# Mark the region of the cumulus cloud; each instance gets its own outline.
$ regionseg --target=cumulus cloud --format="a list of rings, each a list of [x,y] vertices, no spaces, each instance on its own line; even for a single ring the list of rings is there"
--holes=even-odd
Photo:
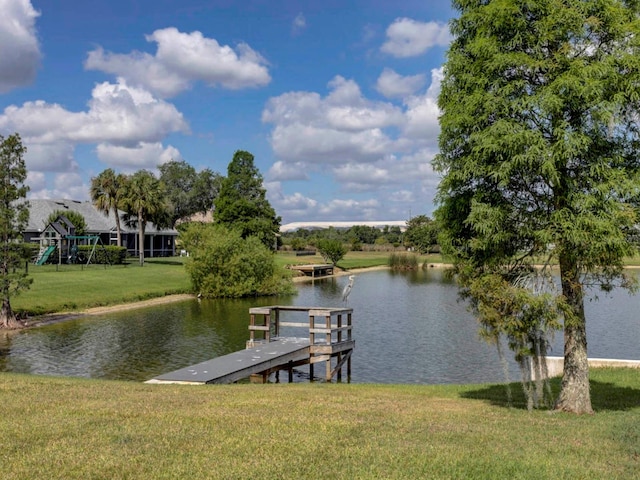
[[[57,104],[53,104],[40,100],[25,103],[20,107],[13,105],[6,108],[0,118],[0,131],[19,131],[27,143],[50,144],[63,142],[76,143],[90,143],[107,142],[119,145],[134,145],[141,141],[150,142],[157,142],[170,133],[178,131],[188,132],[188,126],[182,115],[172,104],[156,99],[146,91],[128,86],[122,79],[115,84],[105,82],[97,85],[93,90],[88,111],[72,112]]]
[[[143,88],[161,97],[171,97],[191,87],[194,82],[200,81],[210,86],[220,86],[230,89],[238,89],[263,86],[269,83],[271,79],[267,67],[268,63],[262,56],[245,43],[240,43],[234,48],[227,45],[220,45],[215,39],[204,37],[200,31],[185,33],[172,27],[158,30],[146,36],[147,41],[157,43],[156,55],[136,51],[126,54],[106,52],[101,48],[90,51],[84,65],[86,69],[103,71],[123,78],[129,83]]]
[[[126,172],[132,172],[141,169],[155,169],[160,165],[173,160],[178,161],[183,160],[180,152],[173,146],[164,147],[161,143],[149,143],[141,142],[133,147],[128,147],[102,143],[97,146],[96,151],[99,159],[106,164],[119,170]]]
[[[305,181],[309,175],[316,173],[331,175],[338,185],[332,201],[310,203],[310,193],[303,191],[282,193],[274,196],[274,203],[287,221],[303,220],[310,218],[331,221],[355,219],[376,219],[382,210],[395,218],[407,218],[411,204],[430,205],[439,178],[430,166],[437,149],[437,137],[439,130],[437,101],[442,75],[441,68],[431,71],[431,85],[420,93],[427,76],[418,76],[422,86],[417,83],[405,88],[402,105],[386,101],[374,101],[365,96],[356,82],[337,76],[328,85],[328,93],[324,96],[316,92],[288,92],[270,99],[263,110],[262,120],[272,125],[270,140],[276,161],[268,173],[269,180],[286,183],[291,180]],[[402,84],[403,77],[397,75],[398,84]],[[384,199],[383,206],[373,198]]]
[[[421,22],[408,18],[398,18],[388,27],[386,33],[387,39],[380,50],[395,57],[406,58],[421,55],[434,46],[445,46],[449,44],[452,38],[447,25],[437,22]]]
[[[0,46],[0,93],[4,93],[18,87],[30,84],[34,79],[41,60],[41,53],[36,34],[35,21],[39,14],[33,7],[29,0],[0,0]]]
[[[423,74],[408,76],[401,76],[393,70],[388,68],[385,68],[377,80],[376,87],[377,91],[388,98],[403,98],[413,94],[424,86],[426,82],[426,76]]]
[[[372,161],[393,148],[394,141],[384,132],[384,128],[402,125],[405,120],[401,109],[389,103],[368,100],[362,94],[358,85],[353,81],[337,76],[329,84],[331,91],[325,98],[314,92],[289,92],[269,100],[262,116],[263,122],[275,124],[270,136],[271,145],[278,158],[287,162],[296,161],[312,162],[318,160],[329,164],[333,163],[338,164],[348,160],[355,161]]]
[[[407,137],[429,141],[435,141],[439,132],[439,126],[438,119],[440,112],[437,104],[437,100],[440,90],[440,86],[443,75],[443,69],[432,69],[432,81],[430,86],[426,93],[421,95],[412,96],[405,100],[407,107],[406,115],[407,121],[404,127],[404,132]]]
[[[0,133],[19,131],[27,150],[25,161],[29,172],[30,196],[34,198],[53,198],[60,197],[85,199],[89,188],[81,183],[81,168],[75,158],[76,146],[97,144],[96,151],[99,159],[109,166],[127,172],[142,168],[156,168],[159,164],[181,157],[179,151],[171,146],[164,147],[161,142],[170,134],[176,132],[188,132],[189,128],[181,113],[171,104],[156,98],[146,90],[130,86],[121,78],[115,83],[106,82],[95,85],[85,111],[70,111],[58,104],[45,102],[41,100],[26,102],[21,106],[11,105],[0,114]]]

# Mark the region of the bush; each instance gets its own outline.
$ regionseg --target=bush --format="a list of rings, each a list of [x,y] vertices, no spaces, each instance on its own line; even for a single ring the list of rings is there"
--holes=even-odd
[[[256,236],[243,239],[238,231],[228,230],[220,225],[202,225],[194,224],[183,232],[182,239],[185,247],[190,253],[186,267],[195,291],[206,298],[231,298],[294,293],[294,289],[288,274],[283,268],[276,265],[274,254]]]
[[[343,244],[338,240],[328,239],[318,240],[317,247],[318,251],[326,262],[330,262],[335,265],[346,255],[347,251]]]
[[[124,263],[126,257],[127,251],[126,247],[119,247],[110,245],[103,248],[97,245],[94,254],[91,259],[91,263],[96,264],[120,264]],[[91,253],[93,246],[87,245],[78,245],[78,251],[85,259],[85,263]]]

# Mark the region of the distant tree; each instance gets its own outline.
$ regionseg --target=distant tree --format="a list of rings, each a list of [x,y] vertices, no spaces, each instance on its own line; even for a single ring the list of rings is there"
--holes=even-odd
[[[442,176],[438,194],[442,247],[453,260],[464,292],[469,296],[487,335],[516,334],[530,340],[556,322],[548,315],[529,315],[538,309],[561,312],[564,331],[564,371],[556,409],[578,413],[591,413],[585,310],[585,285],[599,285],[606,289],[617,285],[629,286],[622,259],[636,251],[628,235],[639,222],[638,205],[640,178],[638,113],[640,109],[640,3],[636,1],[604,0],[452,1],[460,16],[451,22],[453,40],[447,56],[439,99],[441,132],[435,166]],[[515,281],[525,275],[538,275],[535,265],[545,259],[558,261],[561,292],[540,298]],[[536,346],[527,340],[515,344],[518,355],[529,354]]]
[[[233,158],[228,167],[227,175],[222,181],[220,192],[215,201],[214,220],[216,224],[239,230],[242,237],[256,236],[266,246],[272,248],[276,241],[276,235],[279,231],[281,220],[266,198],[266,191],[263,186],[263,177],[255,166],[253,155],[245,151],[236,151]]]
[[[420,253],[429,253],[435,245],[437,245],[438,230],[436,222],[425,215],[418,215],[407,221],[407,227],[404,236],[404,242],[406,246],[415,248]]]
[[[207,169],[199,173],[190,165],[184,161],[170,161],[159,166],[160,174],[160,179],[166,186],[167,198],[171,207],[170,226],[174,229],[176,224],[179,220],[186,219],[197,213],[205,214],[213,209],[213,204],[220,188],[221,179],[220,175]]]
[[[193,191],[194,199],[194,208],[196,208],[196,213],[206,214],[214,209],[215,200],[219,194],[224,177],[220,175],[220,174],[209,169],[203,169],[197,176]]]
[[[354,236],[360,243],[372,245],[381,234],[381,231],[377,228],[369,226],[363,225],[354,225],[348,229],[347,234],[349,237]]]
[[[47,219],[47,225],[56,221],[61,216],[66,217],[73,225],[75,229],[75,235],[85,235],[86,231],[86,222],[84,216],[80,213],[76,211],[72,210],[56,210],[50,214]]]
[[[333,239],[323,239],[318,241],[317,246],[318,251],[321,255],[325,261],[330,262],[335,265],[345,256],[347,252],[346,248],[341,241]]]
[[[25,248],[23,248],[23,232],[28,222],[29,216],[29,205],[26,198],[29,188],[25,183],[27,176],[27,171],[24,160],[25,148],[18,133],[5,137],[0,134],[0,292],[2,296],[2,304],[0,308],[0,328],[6,329],[19,328],[23,326],[14,313],[10,304],[10,298],[25,289],[29,288],[32,281],[21,267],[21,263],[25,260]]]
[[[231,298],[292,293],[293,289],[291,281],[284,268],[276,266],[274,253],[254,236],[242,238],[239,231],[228,229],[221,225],[190,223],[184,229],[181,236],[184,247],[191,253],[185,265],[191,279],[195,292],[206,298]]]
[[[114,170],[110,168],[100,173],[99,175],[91,179],[90,195],[94,206],[106,215],[113,213],[116,226],[117,242],[117,246],[122,246],[121,235],[121,228],[120,215],[119,211],[121,207],[123,194],[126,187],[127,177],[123,174],[116,174]]]
[[[140,170],[129,177],[124,191],[122,207],[126,213],[126,223],[131,226],[137,226],[138,232],[139,262],[140,266],[144,266],[144,244],[146,227],[148,222],[153,222],[158,229],[168,226],[169,208],[166,198],[164,186],[152,173],[146,170]]]

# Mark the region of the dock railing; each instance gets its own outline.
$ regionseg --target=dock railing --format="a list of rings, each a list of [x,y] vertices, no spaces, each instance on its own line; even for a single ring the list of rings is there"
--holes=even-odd
[[[325,379],[329,381],[337,374],[337,379],[341,380],[342,368],[346,362],[348,378],[351,374],[351,357],[355,342],[352,336],[352,308],[334,308],[287,306],[268,306],[250,308],[250,320],[249,331],[250,337],[247,343],[247,348],[251,348],[257,344],[269,342],[279,337],[282,329],[287,327],[294,328],[306,329],[309,340],[309,372],[312,380],[314,376],[314,363],[325,362],[326,368]],[[295,322],[283,321],[282,317],[284,312],[307,312],[307,322]],[[335,357],[336,363],[333,369],[331,361]]]

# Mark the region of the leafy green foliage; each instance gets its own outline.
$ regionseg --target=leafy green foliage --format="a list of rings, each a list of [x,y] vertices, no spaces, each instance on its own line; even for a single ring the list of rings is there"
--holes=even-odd
[[[97,246],[92,256],[91,263],[96,264],[111,264],[109,265],[123,264],[126,258],[127,251],[126,247],[121,247],[110,245],[105,245],[104,248],[100,246]],[[78,249],[82,256],[87,259],[94,247],[90,245],[79,245]]]
[[[0,311],[0,328],[17,328],[21,325],[11,307],[9,299],[30,286],[32,280],[19,268],[24,260],[25,252],[22,241],[22,233],[26,227],[29,216],[29,206],[25,199],[29,189],[25,183],[27,178],[27,171],[24,160],[25,149],[18,133],[6,137],[0,136],[0,297],[1,304]]]
[[[406,246],[415,248],[420,253],[430,253],[437,244],[438,242],[438,224],[425,215],[419,215],[407,221],[407,228],[404,237],[404,242]]]
[[[123,192],[122,207],[126,211],[125,224],[138,227],[139,265],[144,266],[144,243],[146,226],[148,222],[153,222],[157,228],[166,227],[169,222],[170,208],[166,200],[166,194],[164,184],[157,179],[152,173],[146,170],[140,170],[128,178]]]
[[[168,201],[171,207],[170,226],[175,227],[176,221],[186,219],[197,213],[205,214],[213,209],[214,201],[218,194],[222,180],[221,176],[208,169],[198,172],[190,165],[184,161],[170,161],[159,166],[160,174],[160,179],[165,185]]]
[[[239,297],[293,293],[293,286],[285,270],[276,265],[273,253],[255,237],[243,238],[239,231],[227,229],[220,225],[213,225],[192,223],[182,233],[182,243],[190,253],[186,266],[195,291],[206,298]]]
[[[86,231],[86,222],[83,215],[77,211],[71,210],[56,210],[51,213],[47,219],[47,225],[51,223],[56,222],[59,217],[62,216],[66,217],[69,221],[75,228],[75,235],[85,235]]]
[[[254,158],[251,153],[244,151],[236,151],[232,160],[228,166],[227,176],[222,181],[220,192],[215,200],[214,223],[239,230],[243,239],[252,236],[257,237],[264,245],[271,248],[276,242],[276,235],[279,231],[281,220],[266,198],[266,191],[263,187],[263,178],[259,171],[254,164]]]
[[[122,174],[116,174],[114,170],[109,168],[100,173],[98,176],[91,179],[90,196],[95,207],[106,215],[113,213],[116,225],[117,242],[117,246],[121,246],[121,225],[119,211],[123,204],[123,198],[128,180],[126,176]]]
[[[543,300],[543,307],[561,309],[565,328],[565,373],[558,408],[576,412],[590,412],[583,286],[588,283],[610,288],[617,282],[627,286],[622,259],[637,252],[628,235],[639,222],[640,172],[637,149],[640,138],[637,117],[640,101],[636,86],[640,83],[640,23],[638,2],[565,0],[501,1],[473,2],[454,0],[453,5],[461,15],[451,23],[454,40],[448,53],[439,100],[441,115],[440,151],[434,165],[443,176],[439,189],[437,218],[441,226],[442,248],[455,262],[464,290],[473,300],[481,322],[493,326],[493,309],[484,309],[486,303],[506,302],[510,308],[535,310],[538,299],[526,296],[524,288],[517,294],[496,279],[509,282],[540,259],[559,259],[562,292],[555,301]],[[521,322],[520,314],[496,315],[495,319],[507,325],[499,330],[526,334],[532,326]]]
[[[341,241],[333,239],[324,239],[317,242],[317,249],[320,254],[326,262],[330,262],[335,265],[346,255],[347,249]]]

